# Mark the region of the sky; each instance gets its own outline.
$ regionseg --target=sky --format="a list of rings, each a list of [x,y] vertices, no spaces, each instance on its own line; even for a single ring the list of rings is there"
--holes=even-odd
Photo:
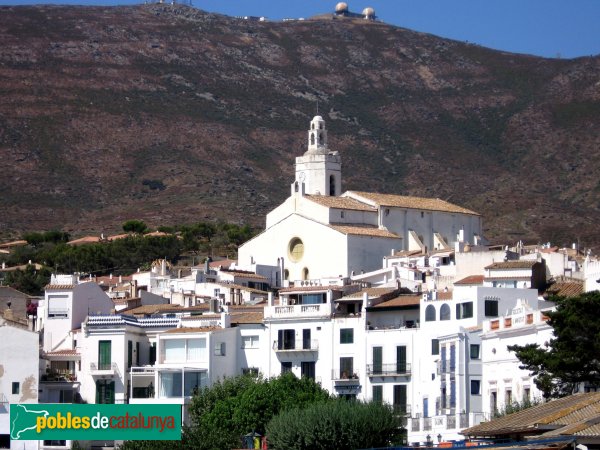
[[[351,12],[360,12],[367,6],[373,7],[379,19],[387,23],[452,39],[474,43],[494,49],[554,58],[570,58],[600,54],[600,0],[373,0],[347,0]],[[300,18],[333,11],[337,1],[321,0],[192,0],[195,7],[208,11],[234,16],[264,16],[271,20],[280,20],[284,18]],[[144,2],[131,0],[71,0],[47,1],[42,3],[78,4],[83,5],[129,5]],[[0,0],[0,5],[31,4],[40,3],[40,0]]]

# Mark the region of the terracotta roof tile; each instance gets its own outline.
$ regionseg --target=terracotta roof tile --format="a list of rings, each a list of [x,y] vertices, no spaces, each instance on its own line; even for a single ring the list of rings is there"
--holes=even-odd
[[[73,289],[74,287],[74,285],[70,284],[66,284],[64,285],[48,285],[44,288],[47,290],[66,290]]]
[[[483,284],[484,276],[482,275],[472,275],[464,278],[458,281],[454,281],[454,285],[479,285]]]
[[[360,291],[348,294],[338,300],[357,299],[362,299],[365,292],[369,298],[376,298],[397,292],[397,288],[394,287],[390,288],[366,288]]]
[[[375,309],[380,309],[396,307],[419,306],[422,296],[420,295],[402,295],[378,304],[373,307]]]
[[[377,237],[398,239],[402,239],[401,237],[387,230],[376,228],[378,227],[363,226],[351,225],[335,224],[331,224],[330,227],[335,230],[344,234],[349,235],[359,235]]]
[[[292,293],[313,292],[327,292],[328,290],[339,291],[344,291],[346,287],[342,286],[294,286],[296,287],[291,287],[280,289],[278,293]]]
[[[592,415],[599,416],[598,409],[600,405],[600,392],[576,394],[551,401],[508,415],[481,424],[461,431],[461,434],[469,436],[496,436],[526,432],[539,429],[541,425],[567,425],[577,419],[581,419],[587,410]]]
[[[268,279],[264,276],[254,273],[250,273],[242,271],[228,270],[224,270],[220,273],[227,274],[231,274],[236,277],[241,278],[266,280]]]
[[[514,261],[510,261],[496,262],[489,265],[484,268],[486,269],[504,270],[521,269],[529,269],[533,267],[537,262],[536,260],[518,260]]]
[[[350,210],[366,211],[370,211],[374,212],[378,209],[376,207],[369,205],[352,198],[346,197],[325,196],[313,195],[306,195],[305,197],[313,202],[326,207]]]
[[[247,312],[245,313],[240,313],[232,314],[231,319],[231,324],[255,324],[262,323],[265,315],[261,312]]]
[[[373,203],[378,206],[386,206],[413,209],[458,213],[474,215],[480,216],[480,214],[465,208],[450,203],[437,198],[427,198],[408,196],[403,196],[391,194],[385,194],[355,191],[347,191],[344,195],[365,199]]]
[[[548,287],[546,291],[547,293],[564,297],[574,297],[578,296],[582,294],[584,289],[583,282],[557,282]]]
[[[9,242],[2,243],[0,244],[0,248],[7,248],[21,246],[27,245],[27,241],[25,240],[18,240]]]
[[[62,356],[60,355],[69,356],[75,356],[79,355],[79,351],[78,353],[77,350],[73,349],[64,349],[62,350],[58,350],[44,353],[47,355]]]

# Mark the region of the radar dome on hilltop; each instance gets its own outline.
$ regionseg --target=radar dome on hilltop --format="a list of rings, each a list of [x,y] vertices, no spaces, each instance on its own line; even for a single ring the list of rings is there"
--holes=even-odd
[[[348,7],[347,3],[343,2],[338,2],[335,8],[335,12],[338,14],[343,14],[348,12]]]
[[[363,11],[362,13],[365,19],[374,19],[375,17],[375,10],[371,7],[366,7]]]

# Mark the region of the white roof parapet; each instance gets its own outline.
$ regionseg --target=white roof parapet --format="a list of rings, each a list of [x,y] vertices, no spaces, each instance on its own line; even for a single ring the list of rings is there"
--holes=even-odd
[[[134,316],[124,315],[90,315],[87,320],[87,327],[119,326],[117,325],[130,325],[144,328],[153,327],[176,327],[178,324],[180,319],[176,317],[158,317],[138,318]]]

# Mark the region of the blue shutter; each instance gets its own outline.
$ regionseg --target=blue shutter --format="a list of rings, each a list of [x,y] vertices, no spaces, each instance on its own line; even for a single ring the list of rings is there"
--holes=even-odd
[[[451,345],[450,348],[450,371],[453,372],[455,371],[455,362],[456,364],[455,357],[455,345]]]

